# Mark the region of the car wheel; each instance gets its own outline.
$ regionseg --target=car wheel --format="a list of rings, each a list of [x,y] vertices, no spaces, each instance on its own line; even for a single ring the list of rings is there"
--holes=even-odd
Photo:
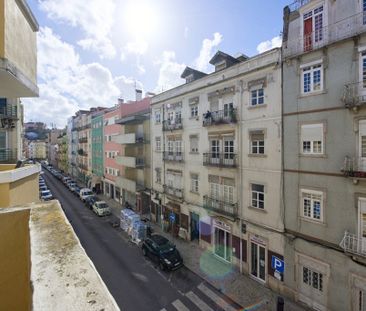
[[[161,261],[159,264],[159,269],[162,271],[166,270],[165,269],[165,267],[163,263]]]
[[[146,258],[147,254],[146,248],[142,248],[143,257],[144,255]]]

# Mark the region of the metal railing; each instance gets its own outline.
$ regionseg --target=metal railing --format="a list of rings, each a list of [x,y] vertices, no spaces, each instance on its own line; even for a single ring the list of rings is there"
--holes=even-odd
[[[344,103],[346,108],[358,107],[366,103],[366,81],[364,81],[360,82],[350,83],[345,85],[342,100]]]
[[[346,231],[342,240],[340,244],[340,246],[345,252],[362,256],[366,256],[366,238],[361,237],[354,234],[352,234]]]
[[[364,161],[363,159],[365,158],[356,157],[352,157],[346,156],[344,160],[344,162],[343,166],[341,170],[346,177],[362,178],[366,178],[366,157]]]
[[[237,165],[237,155],[232,153],[204,153],[203,156],[203,165],[209,166],[228,167],[236,167]]]
[[[311,1],[313,0],[297,0],[295,1],[289,5],[288,6],[291,12],[296,11],[302,7],[303,6],[307,4]]]
[[[17,149],[0,149],[0,163],[16,163],[17,161]]]
[[[88,138],[86,137],[81,137],[83,138],[79,138],[79,143],[87,143],[88,142]]]
[[[168,120],[163,121],[163,131],[168,131],[179,130],[183,128],[182,119],[183,118],[178,118],[180,119],[172,120],[174,121]]]
[[[229,108],[223,110],[215,111],[211,112],[209,111],[203,114],[203,126],[207,126],[225,124],[236,123],[237,121],[237,108]]]
[[[223,215],[237,219],[238,215],[238,205],[237,203],[233,203],[227,202],[223,200],[212,198],[207,195],[203,197],[203,207],[207,210],[213,211],[222,215]]]
[[[184,191],[183,189],[179,189],[171,186],[165,185],[164,186],[164,192],[165,194],[173,196],[180,199],[183,199],[183,195]]]
[[[17,109],[17,107],[16,106],[8,105],[3,106],[5,107],[0,107],[0,118],[18,119]]]
[[[166,161],[170,161],[183,162],[184,159],[183,152],[174,152],[164,151],[163,154],[163,160]]]
[[[293,33],[299,33],[294,40],[290,40],[284,43],[283,49],[285,57],[300,54],[317,49],[330,44],[362,33],[366,31],[366,13],[362,12],[318,29],[304,36],[301,32],[302,28],[298,27]]]

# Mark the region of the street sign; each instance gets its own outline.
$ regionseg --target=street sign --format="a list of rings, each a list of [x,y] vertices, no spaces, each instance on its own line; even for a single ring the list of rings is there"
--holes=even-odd
[[[272,255],[272,259],[271,264],[273,269],[278,272],[282,274],[284,273],[284,261],[275,256]]]
[[[172,211],[169,216],[170,221],[173,223],[175,222],[175,215]]]

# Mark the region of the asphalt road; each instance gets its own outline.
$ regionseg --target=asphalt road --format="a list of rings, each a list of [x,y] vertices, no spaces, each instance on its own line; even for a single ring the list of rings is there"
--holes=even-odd
[[[104,217],[99,217],[90,210],[57,179],[45,169],[43,176],[49,189],[60,202],[82,245],[93,262],[100,275],[122,311],[142,311],[177,310],[181,311],[194,310],[212,311],[217,310],[239,310],[240,306],[236,305],[198,276],[185,267],[173,272],[161,272],[150,260],[143,257],[140,248],[128,241],[127,235],[118,228],[113,228],[111,224],[119,220],[113,215]]]

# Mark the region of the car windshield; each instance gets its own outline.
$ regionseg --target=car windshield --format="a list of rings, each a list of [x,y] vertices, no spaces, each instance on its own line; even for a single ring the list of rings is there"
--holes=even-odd
[[[44,191],[42,191],[42,195],[49,195],[50,193],[50,191],[48,190]]]
[[[108,208],[108,205],[105,203],[98,203],[98,207],[101,208]]]
[[[165,254],[167,253],[174,252],[175,250],[175,245],[168,241],[167,243],[159,246],[161,252]]]
[[[94,194],[90,191],[85,191],[83,194],[84,196],[88,195],[92,195]]]

